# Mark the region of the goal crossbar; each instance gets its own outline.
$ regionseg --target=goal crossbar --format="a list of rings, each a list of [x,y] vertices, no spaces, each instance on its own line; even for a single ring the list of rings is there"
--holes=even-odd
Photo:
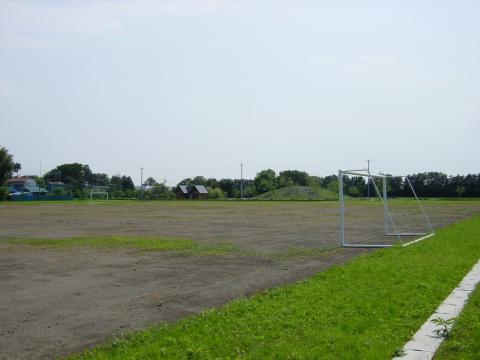
[[[338,183],[339,181],[339,204],[340,226],[340,242],[342,247],[369,248],[391,247],[395,245],[391,244],[355,244],[345,242],[345,221],[343,179],[343,175],[349,175],[367,177],[369,183],[371,178],[375,178],[382,179],[382,194],[381,194],[374,180],[372,181],[375,191],[382,204],[384,215],[384,236],[395,236],[399,241],[401,236],[422,236],[422,237],[403,244],[401,246],[407,246],[433,236],[435,234],[433,228],[429,219],[408,177],[409,176],[395,176],[405,179],[421,211],[423,217],[430,231],[428,232],[402,232],[398,231],[390,213],[388,206],[387,189],[387,179],[395,177],[393,175],[373,174],[365,169],[359,170],[339,170]],[[389,231],[389,224],[393,226],[394,232]]]

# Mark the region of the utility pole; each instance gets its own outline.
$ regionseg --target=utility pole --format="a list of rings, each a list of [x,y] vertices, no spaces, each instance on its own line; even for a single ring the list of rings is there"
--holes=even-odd
[[[143,167],[140,168],[141,172],[141,195],[140,193],[141,197],[141,201],[143,198]]]
[[[369,175],[367,182],[367,197],[370,198],[370,177]],[[371,160],[367,159],[367,171],[370,176],[370,161]]]
[[[241,182],[240,186],[241,190],[240,188],[241,192],[241,199],[243,199],[243,163],[240,164],[241,176]]]
[[[40,159],[40,172],[39,177],[42,177],[42,162]]]

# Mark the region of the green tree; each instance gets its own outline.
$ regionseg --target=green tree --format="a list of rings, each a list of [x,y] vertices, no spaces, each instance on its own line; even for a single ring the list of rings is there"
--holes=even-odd
[[[117,197],[121,197],[120,193],[118,192],[122,192],[124,193],[128,190],[133,190],[135,189],[133,181],[130,176],[124,176],[126,175],[121,176],[120,174],[115,174],[117,175],[113,175],[110,179],[110,186],[111,190],[117,194]]]
[[[202,185],[207,186],[218,185],[218,181],[217,180],[212,178],[208,179],[202,176],[197,176],[193,178],[186,178],[180,181],[177,185],[186,185],[190,186],[195,185]]]
[[[260,194],[271,191],[276,189],[277,186],[276,175],[275,171],[271,169],[267,169],[258,173],[254,179],[254,184],[256,191],[257,194]]]
[[[2,147],[0,147],[0,186],[3,186],[8,178],[13,174],[11,173],[15,171],[15,164],[17,164],[13,162],[13,158],[6,148]]]
[[[244,198],[252,198],[258,195],[256,191],[256,189],[254,185],[249,185],[245,187],[244,188]],[[240,197],[240,193],[239,194],[238,192],[237,197]]]
[[[21,169],[21,164],[19,163],[13,163],[13,166],[12,171],[17,174],[15,175],[18,176],[18,174]]]
[[[48,182],[49,181],[60,181],[66,184],[67,189],[78,195],[82,193],[87,183],[90,183],[92,179],[92,173],[88,165],[84,165],[79,163],[71,163],[69,164],[63,164],[56,167],[56,168],[49,171],[44,175],[44,179]]]
[[[286,170],[280,172],[278,178],[278,186],[281,187],[291,186],[295,185],[302,186],[306,186],[308,185],[309,177],[308,173],[306,172],[295,170]]]
[[[110,179],[110,187],[112,191],[113,192],[118,191],[122,191],[121,176],[122,175],[117,174],[115,175],[113,175]]]
[[[158,183],[157,182],[153,177],[150,177],[148,178],[144,181],[143,186],[149,186],[153,187],[154,186]]]
[[[134,191],[135,188],[134,185],[133,181],[130,176],[122,176],[121,179],[120,184],[121,182],[122,189],[124,192],[127,191]]]
[[[91,185],[102,186],[108,186],[110,182],[108,175],[104,173],[93,173],[89,180],[89,184]]]
[[[196,177],[192,179],[192,184],[197,185],[207,185],[207,179],[205,177],[201,176],[196,176]]]
[[[278,188],[289,187],[296,185],[292,179],[291,178],[279,176],[277,179],[277,184]]]
[[[219,186],[221,190],[227,194],[225,195],[229,198],[231,198],[235,197],[235,193],[236,187],[235,182],[231,179],[221,179],[218,183],[218,188]]]
[[[13,158],[11,154],[9,154],[7,149],[3,147],[0,147],[0,200],[6,199],[8,192],[5,186],[6,181],[12,174],[12,172],[17,171],[21,168],[20,164],[13,162]]]
[[[355,176],[351,177],[345,176],[344,179],[344,185],[345,193],[351,196],[356,197],[362,196],[364,195],[364,191],[366,188],[366,182],[364,178],[359,176]]]
[[[318,176],[310,176],[309,174],[308,179],[308,186],[315,187],[322,187],[322,182],[323,178]]]
[[[328,183],[327,188],[328,189],[334,193],[338,193],[339,191],[339,187],[338,182],[335,182],[333,181]]]
[[[193,179],[189,178],[186,178],[182,180],[178,183],[177,187],[179,185],[187,185],[189,186],[194,184]]]
[[[205,181],[205,185],[211,188],[218,188],[219,186],[219,181],[217,179],[213,178],[209,178]]]
[[[175,197],[175,195],[172,189],[161,183],[156,183],[148,193],[149,198],[156,199],[171,199]],[[138,197],[140,196],[138,193]]]
[[[464,196],[465,192],[465,187],[463,186],[457,186],[456,190],[456,194],[460,197]]]

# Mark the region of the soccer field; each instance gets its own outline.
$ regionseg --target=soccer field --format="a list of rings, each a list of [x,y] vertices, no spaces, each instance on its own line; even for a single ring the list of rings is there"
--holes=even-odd
[[[8,335],[0,337],[0,357],[48,358],[67,354],[97,343],[113,335],[165,321],[171,321],[277,285],[296,281],[367,251],[363,249],[341,249],[338,245],[338,202],[185,201],[131,202],[93,202],[8,204],[0,206],[1,309],[0,333]],[[383,222],[377,205],[367,201],[355,201],[350,204],[347,230],[352,239],[364,242],[379,241]],[[480,212],[480,201],[431,201],[423,203],[434,227],[438,228]],[[406,219],[414,210],[415,204],[402,200],[391,200],[397,216]]]

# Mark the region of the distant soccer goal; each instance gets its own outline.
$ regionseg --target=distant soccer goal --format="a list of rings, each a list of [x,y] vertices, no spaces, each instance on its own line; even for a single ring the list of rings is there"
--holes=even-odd
[[[106,186],[92,186],[90,190],[90,201],[93,201],[95,197],[97,199],[99,198],[103,200],[109,200],[108,189],[108,187]]]
[[[355,247],[368,248],[389,247],[399,244],[406,246],[435,235],[430,221],[414,189],[410,180],[407,176],[395,176],[371,173],[367,170],[340,170],[338,175],[339,195],[340,245],[344,247]],[[365,203],[359,208],[357,200],[347,196],[345,192],[345,183],[350,177],[357,180],[366,180],[366,185],[373,190],[371,201]],[[393,206],[389,205],[388,190],[390,186],[389,181],[397,180],[401,179],[404,193],[410,193],[412,201],[408,203],[404,200],[392,200]],[[372,233],[372,240],[367,243],[355,241],[355,237],[364,238],[362,231],[368,231]],[[374,213],[375,206],[378,210],[375,216],[366,217],[364,213]],[[356,229],[349,226],[349,219],[347,215],[350,215],[351,223],[355,223]],[[347,211],[346,203],[354,204]],[[350,228],[352,234],[347,233]],[[357,215],[353,214],[357,209]]]

